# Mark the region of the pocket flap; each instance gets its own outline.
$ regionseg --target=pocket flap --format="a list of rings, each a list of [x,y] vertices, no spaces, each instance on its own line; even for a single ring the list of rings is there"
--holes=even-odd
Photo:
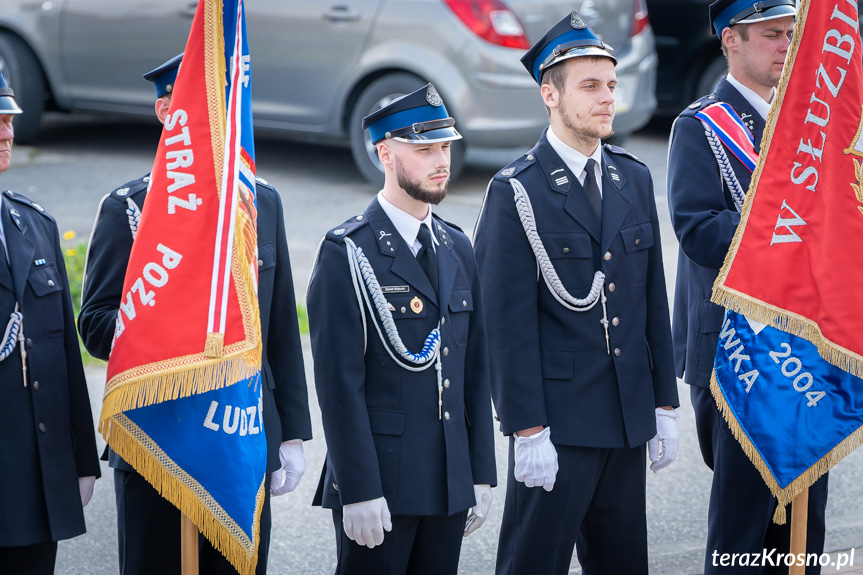
[[[592,258],[592,253],[591,240],[589,235],[585,233],[575,233],[569,232],[565,233],[551,232],[541,234],[542,242],[550,258]]]
[[[62,290],[62,283],[60,280],[58,271],[53,263],[43,267],[39,267],[35,269],[29,274],[28,281],[34,293],[38,297],[42,297]]]
[[[276,254],[274,242],[268,242],[258,246],[258,272],[275,267],[276,263]]]
[[[652,247],[654,243],[653,229],[649,222],[646,222],[621,229],[620,233],[623,240],[625,251],[631,253]]]
[[[405,413],[402,411],[369,409],[368,413],[371,432],[378,435],[402,435],[405,421]]]
[[[449,304],[449,308],[451,312],[471,311],[474,309],[471,290],[453,290],[453,292]]]

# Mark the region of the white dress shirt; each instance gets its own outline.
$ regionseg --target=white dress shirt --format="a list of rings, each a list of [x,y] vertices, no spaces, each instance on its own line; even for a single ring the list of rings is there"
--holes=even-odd
[[[752,105],[762,118],[766,120],[770,108],[770,104],[775,96],[775,86],[772,90],[770,100],[766,101],[758,94],[738,81],[729,72],[726,77],[727,81],[735,87],[748,102]]]
[[[418,233],[421,225],[425,225],[429,228],[433,242],[433,248],[438,242],[433,232],[432,223],[432,210],[429,208],[427,215],[423,220],[419,220],[387,201],[381,190],[377,195],[378,201],[386,214],[392,222],[396,229],[407,244],[415,257],[423,245],[418,241]]]
[[[588,159],[585,155],[564,143],[553,131],[550,126],[547,131],[547,139],[552,147],[565,163],[570,170],[578,179],[580,184],[584,185],[586,177],[585,167]],[[602,147],[600,143],[594,152],[590,157],[595,160],[595,178],[602,198],[602,180],[601,153]]]

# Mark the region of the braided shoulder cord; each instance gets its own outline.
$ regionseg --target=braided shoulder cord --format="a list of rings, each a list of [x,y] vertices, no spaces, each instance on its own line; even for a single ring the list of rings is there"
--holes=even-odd
[[[344,238],[354,287],[358,297],[360,293],[373,316],[376,311],[381,323],[372,321],[384,346],[392,359],[402,367],[411,371],[424,371],[436,362],[439,379],[441,372],[439,348],[440,348],[440,331],[439,326],[432,330],[426,339],[420,352],[415,354],[408,351],[401,338],[379,283],[369,262],[363,251],[349,238]],[[388,340],[400,357],[396,357],[386,342]],[[361,277],[367,289],[363,290],[360,281]],[[386,333],[386,341],[381,330],[381,325]]]
[[[705,130],[705,134],[712,150],[723,178],[730,189],[735,206],[739,213],[745,200],[745,193],[735,174],[728,157],[722,144],[715,132],[702,120]]]
[[[11,355],[19,339],[19,334],[22,333],[21,325],[22,321],[22,313],[18,311],[18,306],[16,302],[15,311],[10,315],[10,319],[6,327],[4,335],[0,343],[3,347],[0,347],[0,361],[4,360]]]
[[[511,177],[509,181],[514,191],[514,197],[518,214],[530,245],[534,253],[541,274],[550,291],[557,301],[566,308],[572,311],[582,312],[589,310],[600,300],[605,313],[605,303],[604,284],[605,274],[600,270],[595,273],[591,288],[587,296],[581,299],[573,297],[565,288],[557,273],[537,232],[533,209],[525,189],[517,179]]]
[[[127,207],[126,211],[133,240],[135,239],[137,230],[141,216],[141,211],[131,198],[127,198]]]

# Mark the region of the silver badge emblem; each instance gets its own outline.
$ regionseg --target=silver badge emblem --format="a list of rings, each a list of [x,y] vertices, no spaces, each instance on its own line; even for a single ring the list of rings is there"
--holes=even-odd
[[[337,236],[340,236],[345,234],[346,233],[346,229],[344,228],[339,228],[334,230],[333,229],[333,234]]]
[[[427,92],[426,98],[429,104],[436,107],[441,106],[443,103],[442,99],[436,90],[434,86],[430,84],[428,87]]]
[[[507,168],[503,170],[502,169],[501,174],[503,176],[510,176],[514,174],[515,170],[514,168]]]
[[[129,188],[128,187],[124,187],[117,190],[116,192],[118,196],[124,196],[129,192]]]
[[[580,30],[587,28],[587,25],[577,12],[573,11],[571,14],[571,18],[570,22],[573,29]]]
[[[38,203],[32,202],[31,201],[31,205],[40,212],[44,212],[44,208],[40,205]]]

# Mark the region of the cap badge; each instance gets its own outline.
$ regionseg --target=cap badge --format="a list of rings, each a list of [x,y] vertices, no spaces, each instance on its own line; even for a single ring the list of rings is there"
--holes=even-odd
[[[429,85],[427,91],[426,98],[429,104],[436,107],[441,106],[443,103],[442,99],[433,85]]]
[[[573,29],[580,30],[587,28],[587,25],[577,12],[573,11],[571,14],[571,18],[570,22]]]

